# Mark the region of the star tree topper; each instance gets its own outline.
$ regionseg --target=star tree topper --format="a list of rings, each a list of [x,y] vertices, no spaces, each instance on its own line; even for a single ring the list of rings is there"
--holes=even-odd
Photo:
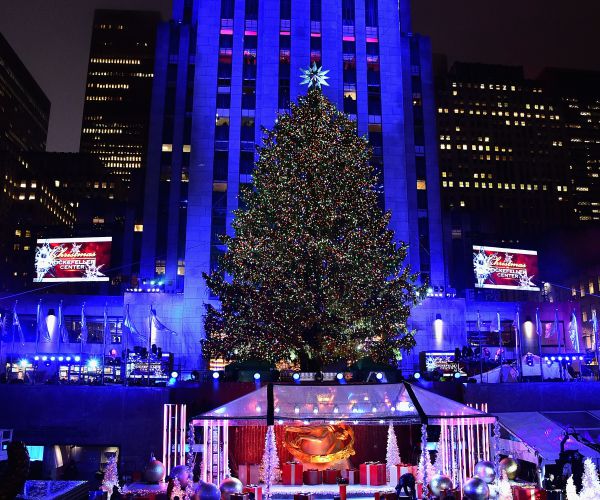
[[[325,81],[330,78],[327,74],[330,70],[323,70],[322,66],[317,67],[316,62],[313,62],[312,66],[307,69],[301,69],[301,75],[302,79],[301,85],[308,84],[308,88],[313,86],[316,88],[321,88],[321,85],[328,86],[330,85]]]

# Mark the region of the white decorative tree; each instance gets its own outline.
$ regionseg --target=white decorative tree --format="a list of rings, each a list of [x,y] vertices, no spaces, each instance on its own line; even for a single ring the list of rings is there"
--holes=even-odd
[[[573,477],[572,475],[568,478],[566,486],[566,492],[567,500],[579,500],[579,495],[577,494],[576,487],[574,483]]]
[[[390,476],[390,469],[393,467],[402,463],[399,451],[396,434],[394,429],[393,424],[390,423],[388,427],[387,441],[386,454],[386,461],[387,479],[389,482]]]
[[[279,480],[280,472],[279,460],[276,445],[274,426],[270,424],[267,429],[264,452],[260,468],[260,480],[265,483],[264,495],[265,499],[268,500],[271,498],[271,486]]]
[[[429,456],[429,452],[427,449],[427,424],[421,424],[421,453],[417,470],[417,481],[423,483],[423,496],[427,495],[428,484],[431,478],[431,464]]]
[[[105,468],[102,482],[101,489],[109,493],[109,497],[113,490],[114,486],[118,486],[117,487],[120,492],[120,487],[118,481],[117,459],[115,454],[110,454]]]
[[[579,500],[589,500],[600,499],[600,479],[598,478],[598,474],[595,463],[588,457],[584,462],[584,470],[582,478],[582,488],[579,495]]]
[[[512,489],[506,471],[502,469],[501,476],[498,482],[498,500],[512,500],[513,498]]]

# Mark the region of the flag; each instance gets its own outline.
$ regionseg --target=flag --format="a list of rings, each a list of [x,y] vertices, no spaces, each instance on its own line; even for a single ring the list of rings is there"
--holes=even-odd
[[[556,335],[558,347],[559,347],[559,351],[560,353],[561,341],[560,326],[558,316],[558,309],[555,309],[555,316],[553,326],[553,333]]]
[[[130,317],[129,310],[129,304],[126,305],[125,318],[124,316],[122,327],[123,332],[129,340],[129,336],[133,337],[134,345],[145,345],[146,341],[145,336],[138,331],[134,325]]]
[[[51,340],[50,334],[47,326],[46,319],[43,314],[42,309],[42,300],[40,299],[38,303],[37,309],[36,324],[36,337],[37,341],[46,342],[50,342]]]
[[[573,309],[571,315],[569,327],[569,335],[572,345],[576,352],[580,352],[579,339],[577,320],[576,316],[575,309]]]
[[[592,328],[592,333],[594,340],[594,345],[597,351],[600,346],[597,345],[598,335],[599,331],[599,327],[595,309],[592,309],[592,316],[591,320]]]
[[[108,322],[108,317],[107,304],[105,303],[104,313],[103,320],[103,345],[106,346],[107,340],[111,340],[110,344],[111,343],[112,343],[109,320]]]
[[[478,310],[477,315],[477,331],[480,332],[481,332],[481,326],[482,328],[480,312]]]
[[[499,333],[500,331],[501,333],[501,323],[500,314],[501,313],[497,312],[496,317],[497,322],[497,326],[495,331]]]
[[[157,314],[155,309],[151,305],[150,310],[151,315],[150,320],[151,330],[158,332],[163,331],[168,332],[175,335],[177,333],[167,327],[158,319]]]
[[[59,342],[67,343],[69,342],[69,338],[64,319],[63,311],[62,306],[62,299],[59,304],[58,315],[58,330]]]
[[[88,331],[87,322],[85,314],[85,303],[82,303],[81,312],[81,318],[80,322],[81,326],[80,341],[82,345],[88,342]]]
[[[25,341],[23,332],[16,310],[16,302],[13,311],[13,340],[15,331],[16,330],[19,336],[20,343],[24,346],[25,345]]]
[[[537,308],[536,309],[536,332],[538,336],[541,336],[543,328],[540,315],[539,307]]]

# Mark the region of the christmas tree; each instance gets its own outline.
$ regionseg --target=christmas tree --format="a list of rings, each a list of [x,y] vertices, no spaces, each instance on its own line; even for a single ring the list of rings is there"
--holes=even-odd
[[[402,463],[398,447],[397,439],[393,424],[390,423],[388,427],[387,443],[386,452],[386,457],[387,477],[389,482],[390,476],[390,468]]]
[[[111,454],[108,456],[108,460],[105,466],[101,489],[108,492],[110,494],[112,494],[114,485],[115,487],[116,485],[120,492],[120,487],[118,481],[117,459],[115,454]]]
[[[498,482],[498,500],[512,500],[513,498],[512,490],[510,482],[508,478],[506,470],[502,470],[500,479]]]
[[[265,498],[268,500],[271,496],[271,486],[279,481],[280,471],[279,461],[276,444],[274,425],[268,426],[265,441],[265,447],[260,468],[260,479],[265,485]]]
[[[582,477],[582,488],[579,494],[579,500],[587,500],[600,499],[600,482],[595,463],[588,457],[584,462],[584,471]]]
[[[573,477],[572,475],[568,478],[566,486],[566,494],[567,500],[579,500],[579,495],[577,494],[576,487],[574,483]]]
[[[227,249],[215,271],[205,277],[208,287],[220,300],[220,309],[208,304],[205,322],[207,337],[204,348],[211,357],[238,360],[259,359],[274,362],[284,360],[304,367],[318,368],[326,363],[343,359],[350,362],[366,357],[383,362],[397,359],[403,350],[410,350],[416,343],[406,324],[410,310],[424,291],[415,284],[416,277],[403,264],[407,254],[407,245],[396,243],[388,225],[390,214],[382,212],[378,202],[380,181],[369,163],[370,151],[366,138],[357,137],[355,123],[342,113],[315,87],[292,106],[290,114],[280,115],[273,130],[264,130],[264,146],[260,148],[251,186],[241,193],[242,202],[232,223],[234,234],[221,237]]]

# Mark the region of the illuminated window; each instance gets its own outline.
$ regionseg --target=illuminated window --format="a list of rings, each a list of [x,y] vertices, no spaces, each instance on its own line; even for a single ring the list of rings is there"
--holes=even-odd
[[[177,275],[180,276],[184,276],[185,274],[185,261],[183,260],[178,260]]]
[[[134,232],[143,232],[143,224],[135,224],[134,227]]]
[[[158,275],[164,275],[166,272],[166,261],[164,260],[156,260],[155,265],[155,274]]]
[[[190,153],[191,151],[191,145],[187,144],[184,144],[183,147],[183,152],[186,153]]]
[[[417,190],[426,190],[426,181],[424,180],[417,180]]]
[[[22,233],[20,229],[16,229],[15,232],[15,236],[20,237],[21,237]]]
[[[162,144],[162,152],[172,152],[172,144]]]
[[[460,201],[460,205],[461,207],[465,207],[465,202],[464,201]]]

